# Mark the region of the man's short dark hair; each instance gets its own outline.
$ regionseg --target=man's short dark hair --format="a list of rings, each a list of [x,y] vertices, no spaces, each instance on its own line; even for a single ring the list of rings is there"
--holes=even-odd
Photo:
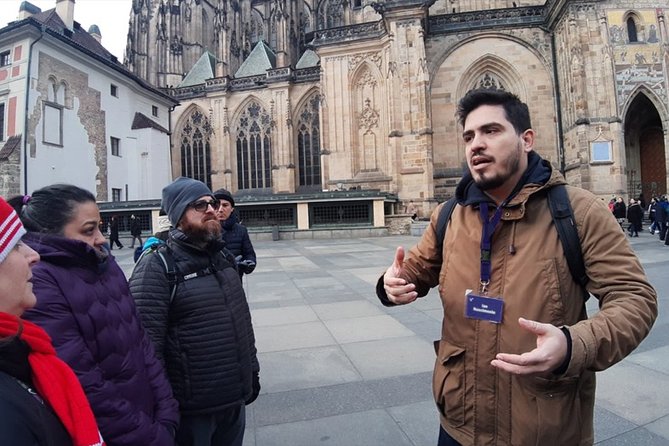
[[[526,130],[531,128],[531,122],[527,105],[520,100],[516,95],[502,90],[480,89],[475,89],[468,92],[458,103],[457,112],[458,121],[462,127],[468,115],[474,110],[483,105],[502,106],[505,112],[506,117],[519,135]]]

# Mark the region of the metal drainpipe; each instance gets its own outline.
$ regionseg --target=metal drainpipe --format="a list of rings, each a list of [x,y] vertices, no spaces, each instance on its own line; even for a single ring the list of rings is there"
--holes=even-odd
[[[555,37],[554,31],[551,31],[552,54],[553,62],[554,88],[557,119],[558,145],[559,144],[558,150],[560,167],[560,171],[564,177],[565,174],[566,166],[563,129],[562,124],[562,117],[560,93],[557,63],[557,57]]]
[[[168,141],[169,145],[168,150],[168,158],[170,170],[170,183],[173,179],[172,162],[172,153],[171,155],[172,149],[172,113],[176,107],[176,105],[168,107]]]
[[[23,146],[23,159],[24,181],[24,194],[28,194],[28,142],[27,144],[28,136],[28,130],[29,118],[28,113],[29,105],[30,83],[31,76],[32,54],[33,46],[43,38],[46,28],[46,26],[42,24],[40,28],[40,37],[30,44],[28,56],[28,64],[26,76],[27,79],[26,84],[25,109],[24,114],[24,133],[23,138],[24,142]]]

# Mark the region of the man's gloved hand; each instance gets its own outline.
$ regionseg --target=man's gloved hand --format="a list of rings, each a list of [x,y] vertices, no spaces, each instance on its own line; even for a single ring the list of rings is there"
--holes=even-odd
[[[245,274],[249,274],[253,272],[256,266],[256,263],[251,260],[243,260],[237,263],[239,271]]]
[[[252,389],[253,389],[251,397],[244,403],[248,405],[254,402],[257,398],[261,389],[260,381],[259,376],[259,372],[254,372],[253,376]]]

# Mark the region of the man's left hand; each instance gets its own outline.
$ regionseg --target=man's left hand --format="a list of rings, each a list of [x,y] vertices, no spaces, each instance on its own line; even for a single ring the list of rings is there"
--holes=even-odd
[[[546,375],[559,367],[563,362],[568,351],[567,340],[565,335],[560,328],[552,325],[529,320],[520,317],[518,321],[522,328],[535,334],[537,339],[536,342],[537,347],[531,351],[520,354],[516,354],[498,353],[495,359],[490,362],[492,366],[510,373],[520,375]]]

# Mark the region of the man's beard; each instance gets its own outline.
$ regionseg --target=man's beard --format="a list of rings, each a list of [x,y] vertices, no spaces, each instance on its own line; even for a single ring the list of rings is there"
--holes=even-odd
[[[475,180],[476,185],[478,186],[480,190],[485,191],[497,188],[501,186],[518,171],[520,164],[520,159],[522,152],[522,145],[518,143],[517,148],[512,157],[506,160],[505,168],[507,166],[507,172],[498,172],[490,177],[484,177],[483,175],[479,175]]]
[[[214,218],[203,223],[194,224],[190,222],[184,221],[181,225],[181,229],[184,234],[187,235],[192,242],[197,245],[205,246],[214,241],[220,239],[221,235],[221,228],[218,220]]]

